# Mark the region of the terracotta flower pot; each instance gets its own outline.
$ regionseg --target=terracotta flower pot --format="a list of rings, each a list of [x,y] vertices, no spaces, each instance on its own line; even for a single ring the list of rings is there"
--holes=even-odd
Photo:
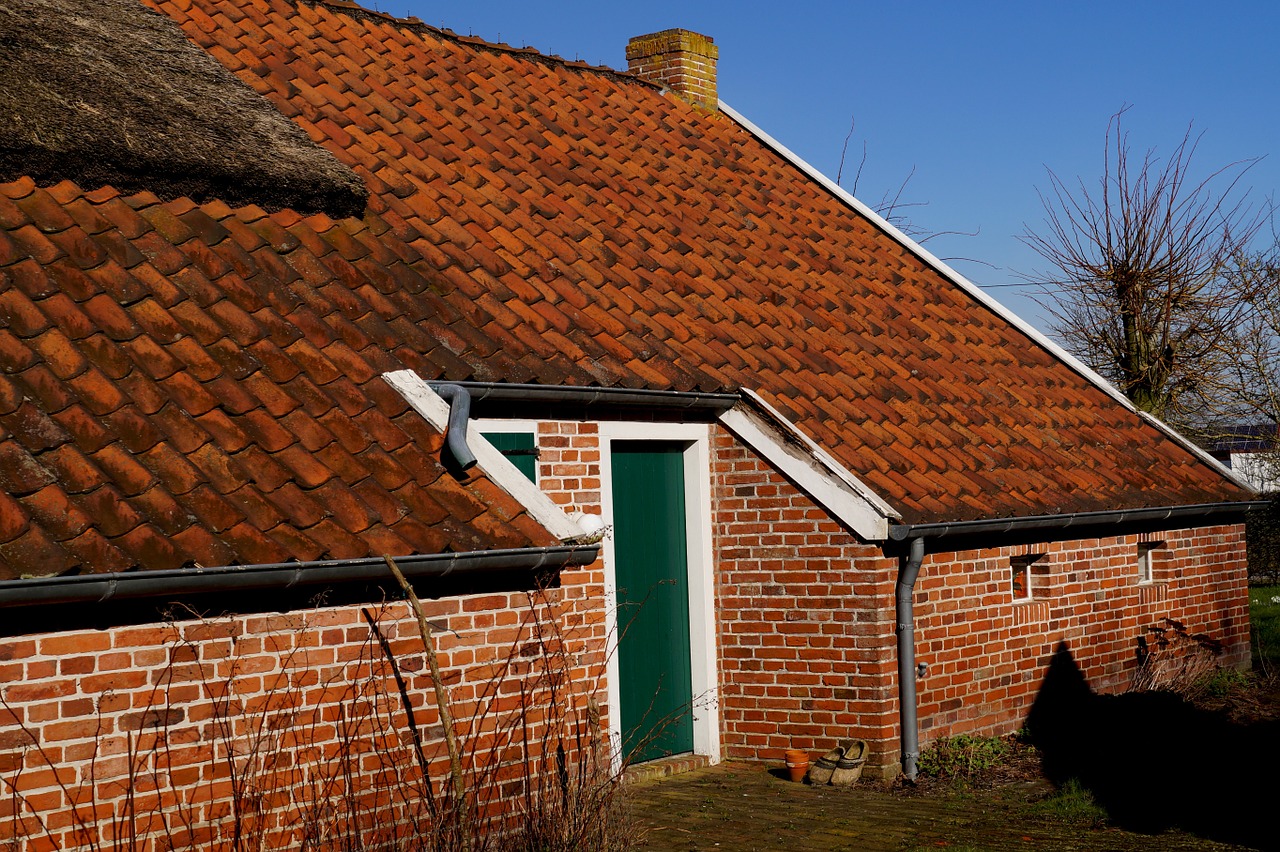
[[[808,753],[802,750],[794,749],[788,749],[785,754],[786,764],[792,782],[802,782],[810,766],[810,762]]]

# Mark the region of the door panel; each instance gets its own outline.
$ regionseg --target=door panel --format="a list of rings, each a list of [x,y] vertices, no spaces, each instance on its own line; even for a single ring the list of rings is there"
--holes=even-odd
[[[616,441],[611,444],[619,641],[619,665],[623,752],[632,763],[693,750],[689,593],[683,447],[679,442]]]

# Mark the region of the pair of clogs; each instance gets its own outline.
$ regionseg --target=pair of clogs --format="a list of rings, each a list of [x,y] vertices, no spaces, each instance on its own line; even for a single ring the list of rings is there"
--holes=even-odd
[[[837,746],[815,762],[809,772],[810,783],[814,785],[823,785],[830,784],[838,786],[850,785],[856,782],[860,776],[866,760],[867,743],[859,739],[843,740]]]

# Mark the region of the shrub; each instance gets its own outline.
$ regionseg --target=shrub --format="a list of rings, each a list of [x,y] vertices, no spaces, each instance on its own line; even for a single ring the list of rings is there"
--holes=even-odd
[[[1099,827],[1106,823],[1106,812],[1094,799],[1092,794],[1075,778],[1066,781],[1063,786],[1047,797],[1028,806],[1028,813],[1046,821],[1080,826]]]
[[[918,762],[918,769],[921,774],[931,777],[947,779],[966,779],[1001,764],[1009,753],[1010,745],[1002,737],[985,737],[962,734],[957,736],[940,738],[923,751]]]
[[[1193,698],[1199,685],[1218,669],[1217,658],[1222,652],[1222,643],[1203,634],[1191,634],[1181,622],[1165,617],[1160,623],[1147,628],[1147,635],[1138,639],[1138,665],[1129,691],[1165,691]]]

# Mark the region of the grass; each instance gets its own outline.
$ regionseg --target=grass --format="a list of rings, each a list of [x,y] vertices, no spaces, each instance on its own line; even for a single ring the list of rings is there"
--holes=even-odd
[[[1070,779],[1051,795],[1026,807],[1025,814],[1036,819],[1059,824],[1087,827],[1100,827],[1106,823],[1107,815],[1105,810],[1097,804],[1090,792],[1074,779]]]
[[[1255,667],[1265,674],[1272,674],[1280,670],[1280,585],[1272,584],[1250,586],[1250,614],[1252,626],[1252,649]]]

